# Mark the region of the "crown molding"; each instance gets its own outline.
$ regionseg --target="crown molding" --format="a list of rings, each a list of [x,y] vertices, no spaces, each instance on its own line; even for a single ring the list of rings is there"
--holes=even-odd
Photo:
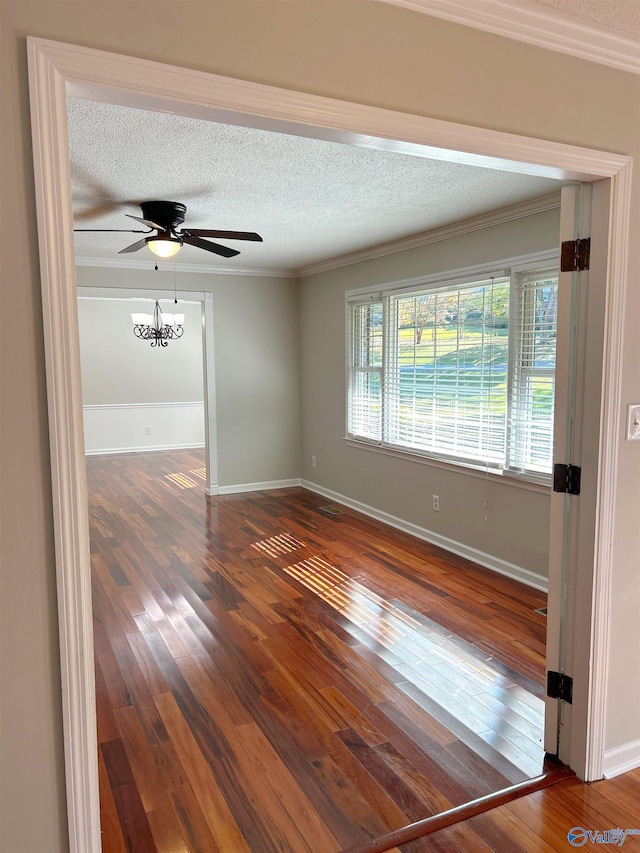
[[[371,260],[395,253],[417,248],[436,242],[536,214],[560,208],[560,193],[553,193],[535,199],[512,205],[415,235],[404,238],[307,266],[298,270],[300,277],[328,271],[356,263]]]
[[[174,270],[178,273],[192,273],[212,275],[292,278],[297,276],[295,271],[284,269],[249,268],[229,267],[213,267],[197,264],[180,264],[176,263],[167,268],[159,265],[158,269],[165,272]],[[76,257],[75,261],[77,266],[105,268],[111,268],[148,271],[152,262],[113,258]]]
[[[177,298],[183,303],[201,303],[212,298],[212,293],[204,291],[187,291],[183,290],[173,291],[160,289],[128,288],[94,287],[86,284],[77,286],[77,298],[85,300],[114,301],[165,301]]]
[[[560,208],[560,194],[557,192],[512,205],[424,232],[304,266],[295,270],[287,269],[243,269],[235,267],[213,268],[205,265],[175,264],[176,272],[189,272],[212,275],[234,275],[267,277],[296,278],[332,270],[353,264],[420,247],[435,242],[550,210]],[[111,258],[77,257],[76,266],[148,270],[150,262],[129,259]]]
[[[640,42],[632,36],[578,19],[552,9],[534,6],[519,0],[416,0],[378,0],[389,4],[399,6],[470,27],[605,65],[634,74],[640,74]]]

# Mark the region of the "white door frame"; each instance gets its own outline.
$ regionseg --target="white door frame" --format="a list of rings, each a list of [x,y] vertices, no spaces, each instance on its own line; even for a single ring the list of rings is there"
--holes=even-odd
[[[113,299],[124,300],[145,300],[154,301],[156,297],[160,300],[174,296],[182,301],[201,303],[204,417],[205,453],[206,475],[205,495],[215,495],[219,494],[218,472],[217,431],[215,373],[214,328],[213,294],[205,291],[171,291],[167,288],[159,287],[154,290],[139,288],[116,288],[94,287],[89,284],[77,287],[77,298]]]
[[[60,634],[62,694],[70,850],[74,853],[100,853],[100,836],[89,550],[72,217],[66,119],[67,94],[243,124],[364,146],[522,173],[586,182],[611,179],[605,331],[597,503],[593,520],[596,537],[591,595],[592,623],[590,659],[586,659],[584,708],[573,710],[573,725],[585,725],[585,778],[600,778],[603,755],[605,712],[602,696],[608,665],[608,613],[612,567],[610,543],[614,531],[616,466],[621,412],[622,338],[627,261],[631,178],[630,157],[431,119],[272,87],[82,47],[28,37],[28,52],[36,199],[42,290]]]

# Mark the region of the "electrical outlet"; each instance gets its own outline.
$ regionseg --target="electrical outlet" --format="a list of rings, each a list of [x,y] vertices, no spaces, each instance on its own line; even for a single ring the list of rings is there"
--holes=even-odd
[[[439,513],[440,509],[440,502],[439,495],[434,495],[432,496],[432,500],[433,510]]]
[[[151,426],[146,426],[146,434],[151,436],[152,430]]]
[[[640,440],[640,404],[629,404],[627,408],[628,412],[627,437],[627,440]]]
[[[317,456],[313,455],[311,457],[311,463],[313,468],[316,468],[317,460],[316,462],[316,457]]]

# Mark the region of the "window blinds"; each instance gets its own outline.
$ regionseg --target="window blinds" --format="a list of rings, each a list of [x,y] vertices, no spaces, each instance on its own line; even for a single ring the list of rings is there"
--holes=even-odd
[[[460,279],[431,287],[419,286],[357,296],[348,304],[348,434],[356,439],[465,464],[508,471],[515,475],[548,476],[552,467],[555,352],[557,301],[557,269],[532,270],[521,264],[511,276],[503,271],[468,280]]]
[[[348,336],[348,349],[350,356],[348,402],[348,433],[373,442],[380,442],[382,438],[382,376],[383,354],[383,305],[380,297],[376,296],[365,301],[352,303],[350,309]]]
[[[507,458],[505,467],[509,470],[550,473],[552,463],[555,384],[555,367],[558,285],[557,272],[553,270],[515,274],[514,313],[516,320],[512,344],[512,361]]]
[[[385,376],[385,387],[389,413],[385,438],[390,444],[492,465],[499,465],[504,460],[507,392],[507,373],[509,278],[475,282],[466,286],[390,296],[389,307],[391,343]]]

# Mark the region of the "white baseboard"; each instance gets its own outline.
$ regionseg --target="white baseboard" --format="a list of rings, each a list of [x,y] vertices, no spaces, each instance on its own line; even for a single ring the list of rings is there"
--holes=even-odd
[[[299,479],[291,479],[289,480],[282,480],[243,484],[238,484],[226,486],[218,486],[217,494],[222,495],[256,491],[286,488],[301,486],[303,482]]]
[[[84,451],[86,456],[103,455],[113,455],[129,453],[139,453],[160,451],[175,450],[203,449],[205,445],[201,443],[191,444],[180,443],[180,444],[145,446],[108,448]]]
[[[523,583],[533,588],[544,591],[548,591],[548,578],[451,539],[365,504],[303,479],[300,484],[305,488],[346,506],[386,524],[476,563],[498,573]]]
[[[605,778],[610,779],[616,776],[640,767],[640,739],[636,739],[621,746],[605,751],[603,762],[603,774]]]

